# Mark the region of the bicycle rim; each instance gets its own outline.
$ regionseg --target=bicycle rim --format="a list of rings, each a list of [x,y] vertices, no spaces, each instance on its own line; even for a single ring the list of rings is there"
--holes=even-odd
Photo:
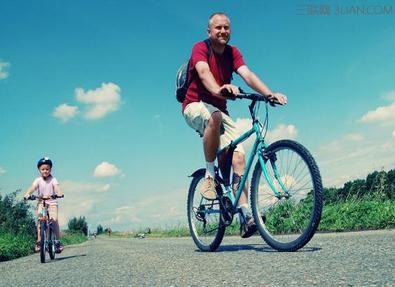
[[[225,227],[221,222],[221,214],[219,200],[207,200],[202,197],[199,191],[204,178],[204,172],[193,177],[189,190],[187,206],[189,230],[194,241],[198,248],[202,251],[215,251],[219,246],[224,236],[225,231]]]
[[[296,142],[289,140],[281,140],[270,145],[265,152],[265,158],[267,173],[274,188],[278,193],[276,196],[265,179],[260,162],[257,162],[253,174],[251,186],[251,203],[255,221],[262,238],[273,248],[280,251],[295,251],[306,245],[310,240],[314,234],[319,224],[321,216],[323,203],[322,194],[323,189],[319,170],[313,158],[306,148]]]
[[[40,259],[41,263],[45,263],[45,259],[46,245],[45,243],[47,239],[46,238],[46,226],[44,221],[41,221],[40,224],[40,234],[41,238],[40,247]]]
[[[50,228],[49,226],[49,234],[48,245],[48,249],[49,255],[51,260],[55,259],[55,236],[52,225]]]

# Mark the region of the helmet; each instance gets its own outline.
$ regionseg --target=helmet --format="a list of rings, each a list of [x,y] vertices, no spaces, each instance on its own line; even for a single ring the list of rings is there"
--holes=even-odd
[[[49,157],[45,157],[43,158],[42,158],[38,161],[37,166],[37,168],[40,168],[41,165],[46,164],[50,166],[52,168],[53,163],[52,163],[51,159],[47,158]]]

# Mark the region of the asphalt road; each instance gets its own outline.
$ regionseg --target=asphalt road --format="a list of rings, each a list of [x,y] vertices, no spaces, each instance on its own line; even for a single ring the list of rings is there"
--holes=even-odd
[[[54,260],[44,264],[40,263],[38,254],[11,261],[0,263],[0,286],[153,286],[395,286],[395,230],[361,232],[317,234],[305,248],[293,253],[281,253],[273,250],[263,242],[258,235],[248,239],[242,239],[238,237],[225,237],[219,250],[214,253],[204,253],[197,250],[191,238],[175,238],[157,239],[153,238],[137,239],[120,239],[104,237],[93,239],[79,245],[69,246]]]

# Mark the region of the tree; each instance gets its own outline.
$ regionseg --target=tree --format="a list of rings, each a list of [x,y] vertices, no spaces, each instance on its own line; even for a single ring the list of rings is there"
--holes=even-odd
[[[22,235],[35,236],[36,232],[35,221],[33,215],[29,210],[30,206],[26,202],[22,201],[17,201],[16,197],[20,190],[17,190],[13,192],[2,197],[0,193],[0,233],[9,233],[17,235]]]
[[[97,235],[101,234],[102,232],[103,234],[103,229],[102,225],[99,224],[97,227]]]
[[[88,234],[88,225],[85,219],[85,217],[80,216],[78,219],[75,217],[69,220],[68,224],[68,228],[70,231],[77,232],[81,232],[85,235],[87,236]]]

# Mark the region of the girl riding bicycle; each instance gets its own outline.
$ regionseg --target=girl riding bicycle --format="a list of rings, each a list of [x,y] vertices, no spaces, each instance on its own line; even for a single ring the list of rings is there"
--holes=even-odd
[[[51,160],[47,156],[38,160],[37,167],[41,177],[36,178],[31,185],[24,195],[24,199],[28,199],[31,194],[37,191],[39,198],[49,198],[53,195],[62,196],[63,194],[60,189],[59,184],[56,178],[51,175],[51,172],[53,164]],[[60,238],[60,233],[58,221],[58,203],[57,199],[50,199],[45,201],[49,212],[49,216],[54,222],[56,238]],[[40,243],[42,239],[40,237],[40,228],[37,224],[37,242],[35,248],[36,252],[40,251]],[[39,199],[37,206],[37,216],[39,217],[41,213],[43,206],[43,201]],[[63,251],[63,246],[59,240],[55,243],[56,247],[56,252],[59,253]]]

